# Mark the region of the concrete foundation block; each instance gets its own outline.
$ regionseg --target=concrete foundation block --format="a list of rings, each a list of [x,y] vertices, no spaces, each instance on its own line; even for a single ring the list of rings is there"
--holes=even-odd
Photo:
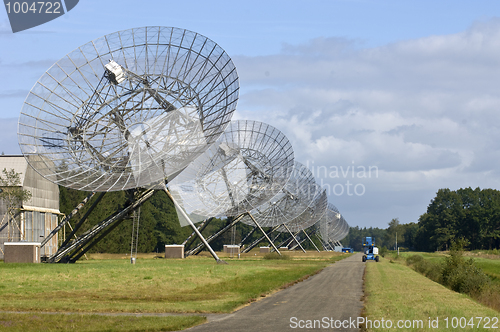
[[[236,255],[240,254],[240,247],[237,245],[224,245],[223,248],[223,252],[231,254],[236,254]]]
[[[184,258],[184,245],[165,245],[165,258]]]
[[[270,247],[260,247],[260,253],[270,253]]]
[[[4,263],[40,263],[40,249],[41,243],[35,242],[4,242]]]

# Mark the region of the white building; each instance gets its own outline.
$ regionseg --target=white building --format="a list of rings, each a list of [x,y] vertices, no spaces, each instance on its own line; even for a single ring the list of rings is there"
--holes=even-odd
[[[7,208],[5,202],[0,199],[0,259],[3,259],[4,242],[11,242],[25,241],[32,242],[40,242],[58,225],[58,218],[61,214],[59,210],[59,189],[57,185],[47,180],[38,174],[27,162],[24,156],[10,156],[2,155],[0,158],[0,172],[4,169],[9,170],[14,169],[16,173],[21,173],[20,178],[23,189],[29,190],[32,195],[30,200],[22,204],[20,213],[16,216],[15,221],[9,221]],[[57,251],[58,241],[56,234],[45,246],[41,248],[41,256],[49,256],[53,254]]]

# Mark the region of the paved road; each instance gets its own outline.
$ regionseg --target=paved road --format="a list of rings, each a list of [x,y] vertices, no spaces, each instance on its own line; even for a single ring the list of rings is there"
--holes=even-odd
[[[190,332],[200,331],[207,332],[250,331],[274,332],[289,331],[314,331],[321,330],[348,331],[360,331],[356,328],[352,328],[355,324],[348,323],[355,321],[360,315],[363,305],[361,298],[363,294],[362,287],[363,283],[362,279],[365,266],[361,259],[361,254],[355,254],[328,267],[316,275],[311,277],[304,281],[243,308],[231,314],[217,317],[211,316],[208,323],[186,330]],[[314,324],[314,320],[320,320],[311,328],[307,328],[308,324]],[[339,321],[345,322],[346,328],[339,326]]]

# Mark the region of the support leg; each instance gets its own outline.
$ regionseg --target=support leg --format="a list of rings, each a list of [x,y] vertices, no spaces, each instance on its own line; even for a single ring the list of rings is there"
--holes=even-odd
[[[174,204],[178,211],[180,211],[183,216],[188,222],[189,224],[193,229],[196,234],[205,245],[208,249],[213,257],[217,262],[219,264],[227,264],[227,263],[219,258],[215,252],[210,246],[206,240],[195,225],[194,225],[189,217],[185,212],[183,209],[173,197],[165,186],[164,190],[167,194]]]
[[[49,235],[47,235],[41,243],[40,248],[42,247],[57,233],[71,218],[73,216],[95,195],[95,192],[91,192],[82,202],[78,204],[76,208],[72,210],[72,212],[63,219],[56,228],[54,228]]]
[[[304,253],[306,253],[305,249],[301,246],[300,242],[297,240],[295,236],[286,225],[287,224],[283,224],[283,225],[285,228],[292,236],[295,241]]]
[[[181,244],[185,246],[185,249],[189,248],[193,243],[195,238],[193,237],[197,234],[194,232],[192,232],[188,238]],[[208,225],[213,219],[214,218],[207,218],[200,224],[198,228],[199,232],[202,232]]]
[[[318,252],[320,252],[320,251],[312,240],[307,233],[306,230],[303,230],[304,233],[308,239],[313,245]]]
[[[235,226],[243,216],[244,215],[240,215],[227,224],[227,225],[216,233],[206,239],[207,243],[209,243],[216,239],[227,231],[235,227]],[[205,246],[206,245],[202,242],[196,247],[185,254],[186,257],[190,255],[195,255],[199,253]]]
[[[263,236],[256,240],[252,243],[246,248],[242,251],[242,253],[246,253],[250,251],[256,246],[263,240],[265,239],[265,238],[264,234]],[[276,231],[280,226],[276,226],[267,233],[267,235],[272,234],[272,232]],[[256,227],[255,226],[254,231],[258,228]]]
[[[270,239],[267,234],[261,227],[250,213],[248,213],[248,214],[252,220],[256,225],[259,229],[264,235],[269,242],[277,253],[280,255],[282,255],[281,254],[277,248],[274,244]]]

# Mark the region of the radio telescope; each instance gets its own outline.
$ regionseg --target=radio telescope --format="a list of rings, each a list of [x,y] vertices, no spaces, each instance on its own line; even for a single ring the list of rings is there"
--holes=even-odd
[[[315,181],[311,186],[310,196],[308,195],[306,199],[308,204],[304,211],[292,219],[285,223],[281,223],[271,229],[270,234],[276,231],[283,233],[288,233],[292,236],[278,245],[277,247],[280,247],[286,243],[295,240],[298,246],[305,252],[299,241],[297,241],[296,236],[303,231],[308,239],[309,235],[305,231],[305,229],[312,226],[319,220],[326,210],[327,200],[326,190],[322,190],[321,188]],[[256,240],[246,248],[243,252],[248,252],[264,239],[262,236],[261,238]],[[275,245],[271,242],[269,244],[273,245],[275,251]]]
[[[236,107],[239,89],[236,69],[229,56],[213,41],[192,31],[168,27],[146,27],[121,31],[107,35],[81,46],[58,61],[37,81],[25,101],[19,118],[18,137],[21,150],[35,170],[50,181],[69,188],[88,191],[117,191],[146,186],[165,177],[172,178],[216,140],[225,129]]]
[[[313,225],[323,216],[326,211],[328,202],[327,197],[326,191],[316,184],[317,188],[313,198],[310,202],[309,206],[299,215],[291,221],[286,224],[288,229],[294,232],[301,231]],[[287,231],[285,227],[280,227],[277,231],[283,232]]]
[[[325,213],[328,205],[326,190],[322,189],[317,183],[316,186],[316,190],[312,199],[309,205],[301,214],[296,217],[291,221],[278,227],[277,230],[279,232],[286,232],[290,233],[293,232],[296,234],[292,234],[292,239],[296,241],[297,245],[300,246],[303,251],[305,251],[295,237],[301,232],[305,234],[308,239],[309,235],[304,230],[316,224]]]
[[[295,161],[292,175],[286,184],[274,197],[250,211],[255,220],[257,220],[262,227],[272,227],[290,222],[304,211],[310,204],[317,189],[315,180],[311,171],[301,163]],[[251,225],[253,224],[248,216],[240,220],[244,223]]]
[[[247,213],[266,202],[278,193],[288,181],[293,171],[294,159],[293,150],[289,141],[279,130],[262,122],[245,120],[231,122],[217,142],[198,158],[167,186],[175,199],[195,222],[211,217],[227,216],[236,218],[234,223]]]
[[[336,243],[340,246],[340,241],[345,238],[349,232],[349,226],[348,224],[342,215],[340,215],[340,219],[337,225],[337,227],[331,229],[329,233],[329,237],[328,238],[330,242]]]
[[[332,203],[328,203],[328,207],[326,212],[320,221],[318,225],[320,237],[324,246],[330,242],[330,236],[333,232],[337,232],[341,225],[341,215],[336,206],[335,207]]]
[[[51,260],[76,259],[152,195],[154,185],[174,178],[192,161],[217,140],[229,122],[236,107],[239,89],[236,68],[227,53],[213,41],[192,31],[168,27],[146,27],[121,31],[104,36],[79,47],[58,61],[37,81],[24,102],[18,125],[18,137],[21,150],[30,164],[40,175],[57,184],[73,189],[104,193],[109,191],[148,188],[139,195],[130,194],[128,205],[72,242],[63,244]],[[69,259],[68,253],[81,252]]]
[[[170,182],[168,186],[173,195],[189,213],[198,217],[197,222],[208,217],[236,216],[249,211],[267,201],[282,189],[292,174],[294,161],[293,150],[289,141],[279,130],[262,122],[247,120],[242,120],[231,122],[215,144],[210,147],[204,154],[192,162],[177,178]]]
[[[280,225],[284,225],[293,220],[303,212],[310,204],[316,193],[317,189],[316,182],[312,173],[309,169],[299,162],[295,161],[294,168],[291,177],[284,187],[276,195],[266,202],[255,208],[247,215],[242,218],[241,222],[251,226],[255,225],[253,219],[259,223],[261,227],[275,227]]]
[[[340,244],[340,241],[348,234],[349,230],[349,226],[345,220],[336,207],[332,204],[328,202],[328,207],[326,212],[318,224],[319,232],[321,241],[325,249],[330,248],[328,249],[333,250],[332,245]]]

